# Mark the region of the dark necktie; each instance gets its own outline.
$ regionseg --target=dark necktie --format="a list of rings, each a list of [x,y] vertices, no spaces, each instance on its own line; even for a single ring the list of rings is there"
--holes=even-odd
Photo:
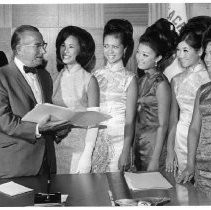
[[[37,69],[35,67],[31,67],[23,66],[23,68],[26,74],[27,73],[31,73],[36,74],[37,73]]]

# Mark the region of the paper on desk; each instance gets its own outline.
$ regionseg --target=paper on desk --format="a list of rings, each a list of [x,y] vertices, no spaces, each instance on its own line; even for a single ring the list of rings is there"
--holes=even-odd
[[[67,202],[66,201],[68,197],[68,194],[62,194],[61,197],[61,203]]]
[[[129,188],[133,190],[139,190],[158,189],[168,189],[172,187],[172,185],[158,172],[139,173],[137,173],[125,172],[124,176]]]
[[[33,189],[25,187],[25,186],[18,184],[12,181],[5,183],[0,185],[0,192],[2,192],[8,195],[13,196],[28,192],[32,191]]]
[[[33,109],[25,115],[22,119],[22,121],[28,121],[38,123],[42,121],[46,116],[51,115],[53,121],[60,121],[64,123],[64,122],[69,121],[71,125],[82,126],[87,126],[96,125],[103,121],[107,120],[111,118],[111,116],[104,114],[100,112],[92,111],[88,111],[76,112],[68,108],[51,104],[45,103],[43,104],[37,104],[34,109]]]

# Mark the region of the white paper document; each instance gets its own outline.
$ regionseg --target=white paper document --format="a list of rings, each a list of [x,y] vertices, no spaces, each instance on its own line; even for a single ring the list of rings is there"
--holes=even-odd
[[[0,192],[4,193],[8,195],[13,196],[28,192],[33,191],[33,189],[26,187],[22,185],[16,183],[12,181],[5,183],[0,185]]]
[[[129,188],[133,190],[140,190],[157,189],[168,189],[172,187],[172,185],[158,172],[157,172],[137,173],[125,172],[124,176]]]
[[[111,118],[111,116],[95,111],[86,111],[76,112],[68,108],[51,104],[46,103],[44,104],[37,104],[34,109],[27,113],[22,119],[22,121],[28,121],[38,123],[40,122],[48,116],[50,115],[52,120],[52,121],[65,122],[69,122],[73,125],[80,126],[89,126],[96,125],[103,121],[107,120]]]

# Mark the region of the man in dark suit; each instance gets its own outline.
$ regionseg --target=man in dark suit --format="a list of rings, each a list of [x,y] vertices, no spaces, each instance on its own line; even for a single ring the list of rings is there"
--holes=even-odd
[[[8,61],[6,56],[4,52],[2,51],[0,51],[0,67],[4,66],[4,65],[8,64]]]
[[[11,45],[14,55],[14,60],[6,66],[0,68],[0,177],[3,178],[35,175],[45,173],[50,166],[51,173],[55,173],[56,169],[55,152],[53,142],[55,135],[46,135],[40,134],[39,130],[48,119],[46,119],[40,124],[29,122],[25,122],[21,120],[24,115],[35,107],[36,103],[51,103],[52,89],[52,81],[50,75],[46,70],[34,68],[41,65],[43,61],[43,56],[46,52],[46,45],[41,34],[37,28],[28,25],[24,25],[17,28],[14,33],[11,40]]]

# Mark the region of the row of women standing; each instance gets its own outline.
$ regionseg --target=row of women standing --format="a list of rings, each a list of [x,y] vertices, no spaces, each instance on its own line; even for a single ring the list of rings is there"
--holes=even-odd
[[[137,97],[137,84],[135,76],[132,72],[125,69],[128,60],[133,52],[134,41],[133,40],[133,29],[131,24],[125,20],[110,20],[104,28],[103,40],[104,54],[106,61],[106,66],[94,72],[94,76],[88,72],[94,67],[95,57],[94,53],[95,49],[95,45],[92,37],[88,32],[83,29],[73,26],[66,27],[61,30],[56,41],[58,65],[60,72],[54,84],[53,103],[59,105],[68,107],[77,110],[99,110],[100,104],[100,111],[108,114],[113,117],[102,125],[98,132],[98,127],[93,127],[86,129],[73,128],[67,137],[60,142],[56,147],[57,165],[57,173],[81,173],[98,172],[115,171],[127,169],[130,160],[129,155],[134,133],[135,114]]]
[[[174,171],[178,166],[180,175],[187,163],[187,139],[188,131],[193,112],[194,102],[198,88],[203,84],[207,83],[210,79],[201,57],[203,52],[201,47],[202,35],[207,27],[193,19],[182,28],[179,37],[173,25],[165,19],[161,19],[147,29],[144,34],[140,37],[136,57],[139,71],[144,71],[144,76],[137,80],[136,75],[125,68],[127,63],[133,52],[134,45],[132,25],[127,20],[117,19],[110,20],[104,27],[103,40],[103,45],[105,61],[105,66],[90,73],[95,63],[95,46],[92,36],[85,30],[75,26],[69,26],[62,29],[59,34],[56,41],[58,68],[59,74],[54,84],[53,102],[58,105],[64,106],[79,110],[99,110],[113,117],[98,127],[92,127],[85,129],[73,128],[67,137],[56,146],[57,168],[57,173],[71,173],[108,172],[128,170],[131,165],[131,155],[133,157],[136,170],[156,171],[161,170]],[[170,67],[176,65],[179,71],[185,70],[173,78],[170,86],[168,80],[162,72],[170,71]],[[130,149],[133,143],[133,150]]]

